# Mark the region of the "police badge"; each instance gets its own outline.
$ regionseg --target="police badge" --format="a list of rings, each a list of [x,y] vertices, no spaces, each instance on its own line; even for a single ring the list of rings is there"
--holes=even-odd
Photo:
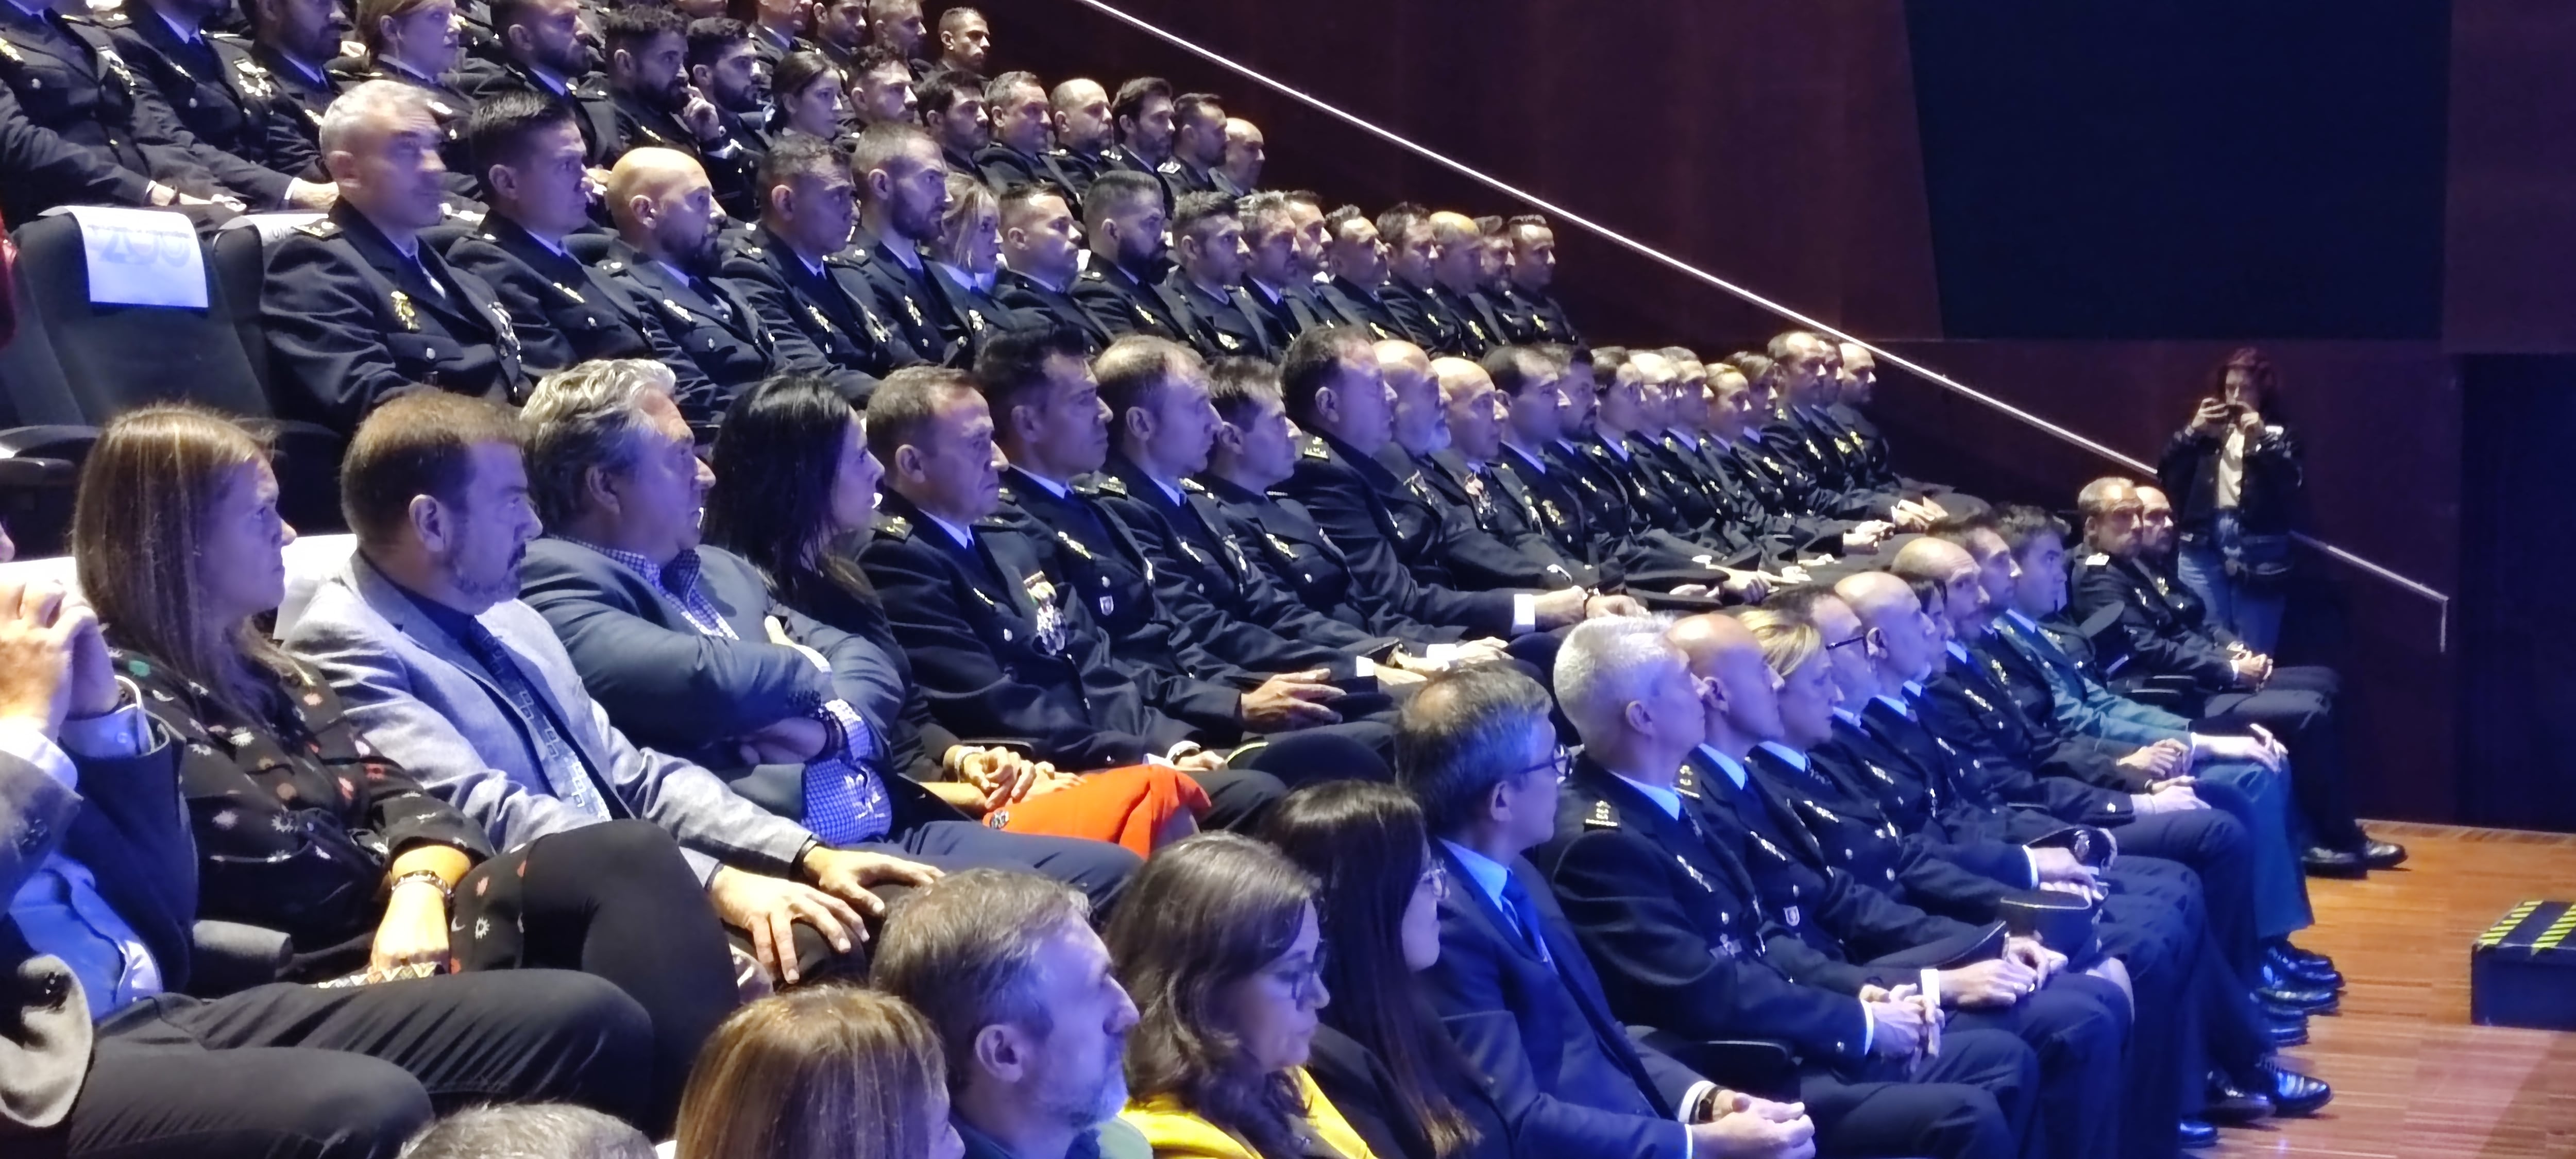
[[[1062,655],[1066,642],[1066,628],[1062,610],[1056,603],[1056,589],[1042,572],[1034,572],[1023,579],[1024,589],[1035,606],[1035,638],[1033,642],[1040,652],[1051,657]]]

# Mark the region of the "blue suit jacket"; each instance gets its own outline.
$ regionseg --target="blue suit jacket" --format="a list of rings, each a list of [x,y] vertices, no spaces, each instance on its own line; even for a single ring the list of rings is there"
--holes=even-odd
[[[1667,1056],[1636,1042],[1613,1016],[1597,978],[1538,869],[1518,858],[1510,868],[1533,900],[1555,967],[1541,960],[1450,852],[1440,847],[1453,886],[1440,904],[1441,955],[1424,977],[1435,1008],[1473,1066],[1492,1079],[1498,1105],[1512,1127],[1517,1153],[1535,1155],[1680,1157],[1687,1153],[1685,1132],[1672,1110],[1701,1077]]]

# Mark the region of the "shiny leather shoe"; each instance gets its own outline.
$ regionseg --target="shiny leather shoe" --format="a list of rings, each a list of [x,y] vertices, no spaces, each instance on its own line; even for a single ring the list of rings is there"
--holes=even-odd
[[[2361,855],[2319,847],[2311,847],[2302,854],[2302,862],[2307,875],[2315,877],[2357,879],[2366,877],[2369,867]]]
[[[2280,970],[2267,961],[2261,969],[2261,983],[2255,992],[2258,999],[2272,1006],[2294,1009],[2311,1014],[2332,1013],[2339,1009],[2339,996],[2332,988],[2308,985]]]
[[[2368,869],[2381,870],[2394,868],[2406,860],[2407,854],[2405,847],[2396,843],[2371,840],[2365,843],[2361,856]]]
[[[2300,1117],[2312,1115],[2328,1103],[2333,1096],[2332,1088],[2321,1080],[2286,1069],[2276,1061],[2267,1061],[2259,1065],[2271,1080],[2272,1088],[2268,1094],[2278,1115]]]
[[[2328,957],[2296,947],[2283,938],[2266,943],[2265,952],[2267,964],[2305,986],[2342,989],[2344,978]]]
[[[2276,1010],[2266,1007],[2265,1012],[2265,1027],[2268,1043],[2275,1049],[2306,1044],[2310,1039],[2307,1019],[2304,1014]]]
[[[2215,1146],[2219,1140],[2217,1129],[2209,1123],[2192,1119],[2182,1119],[2178,1126],[2178,1147],[2188,1150],[2196,1150]]]
[[[2212,1075],[2203,1108],[2196,1116],[2201,1120],[2225,1126],[2243,1126],[2271,1117],[2274,1112],[2272,1101],[2264,1094],[2239,1088],[2216,1075]]]

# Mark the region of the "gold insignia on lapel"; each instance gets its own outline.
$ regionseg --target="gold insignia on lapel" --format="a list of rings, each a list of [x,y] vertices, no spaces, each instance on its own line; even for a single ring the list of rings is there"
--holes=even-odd
[[[0,39],[0,59],[4,59],[13,64],[24,65],[24,60],[13,44],[5,39]]]
[[[826,315],[816,306],[809,303],[807,307],[809,316],[825,331],[830,332],[836,330]]]
[[[1094,559],[1091,551],[1076,539],[1066,532],[1058,531],[1058,538],[1069,548],[1086,560]]]
[[[1379,340],[1397,340],[1397,336],[1389,332],[1384,325],[1372,322],[1368,325]]]
[[[907,294],[903,298],[905,309],[913,324],[917,326],[924,324],[923,315],[911,296]]]
[[[1701,796],[1696,787],[1696,772],[1686,764],[1678,770],[1675,785],[1675,792],[1681,796],[1697,799]]]
[[[418,332],[420,328],[417,312],[408,294],[399,290],[393,290],[389,297],[398,323],[408,331]]]
[[[1123,481],[1113,476],[1102,476],[1096,479],[1095,487],[1098,492],[1115,496],[1125,497],[1129,491]]]
[[[1470,319],[1466,324],[1471,332],[1480,343],[1490,343],[1479,322]]]
[[[1143,322],[1152,327],[1163,328],[1163,323],[1149,310],[1141,305],[1133,307]]]
[[[967,312],[970,329],[980,332],[986,329],[986,323],[980,311],[969,308]]]
[[[1330,451],[1320,439],[1310,437],[1300,443],[1301,455],[1306,458],[1329,461],[1331,457]]]
[[[1585,827],[1614,829],[1620,827],[1609,801],[1595,801],[1591,811],[1584,821]]]
[[[2109,561],[2108,554],[2100,552],[2096,552],[2088,555],[2081,561],[2084,566],[2093,567],[2106,565]]]
[[[1293,557],[1296,553],[1294,546],[1275,534],[1264,532],[1264,538],[1281,554]]]
[[[1239,349],[1241,344],[1239,340],[1232,335],[1218,331],[1217,336],[1219,343],[1224,349],[1231,351]]]
[[[1206,493],[1206,487],[1194,479],[1186,478],[1180,481],[1179,486],[1183,491],[1193,493]]]
[[[879,530],[898,540],[908,539],[911,533],[911,526],[907,518],[899,515],[889,515],[881,517]]]
[[[577,304],[586,304],[586,301],[580,293],[561,283],[551,283],[552,287]]]
[[[1550,324],[1544,316],[1533,314],[1533,322],[1537,330],[1542,333],[1553,332]]]

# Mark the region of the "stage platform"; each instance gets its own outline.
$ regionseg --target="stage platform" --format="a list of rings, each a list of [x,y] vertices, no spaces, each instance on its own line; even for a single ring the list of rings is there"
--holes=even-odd
[[[2221,1146],[2198,1154],[2211,1157],[2292,1156],[2319,1159],[2528,1159],[2576,1157],[2576,1034],[2480,1027],[2469,1024],[2468,949],[2475,938],[2516,902],[2537,897],[2576,900],[2576,836],[2395,823],[2371,823],[2374,835],[2409,846],[2408,865],[2358,881],[2310,880],[2319,924],[2296,940],[2333,957],[2349,982],[2339,1015],[2311,1019],[2312,1042],[2285,1053],[2296,1065],[2333,1083],[2338,1096],[2320,1117],[2223,1130]]]

